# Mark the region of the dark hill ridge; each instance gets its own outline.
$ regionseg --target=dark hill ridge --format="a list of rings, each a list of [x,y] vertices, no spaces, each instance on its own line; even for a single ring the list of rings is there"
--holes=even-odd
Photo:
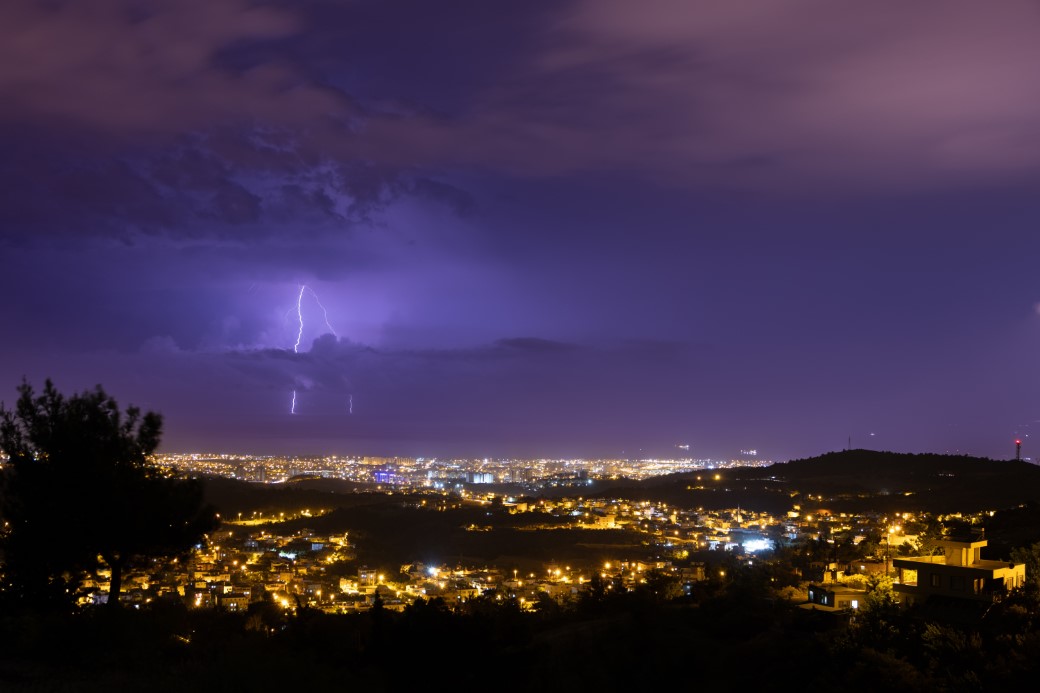
[[[743,479],[774,477],[812,493],[846,493],[863,491],[876,494],[961,492],[974,491],[984,495],[1005,495],[1010,499],[1018,499],[1012,504],[1040,497],[1040,467],[1020,461],[1003,461],[974,457],[954,455],[899,453],[858,449],[824,454],[820,456],[773,465],[760,471],[750,468],[744,469],[734,476]]]
[[[1005,461],[959,455],[947,455],[928,453],[901,453],[856,449],[829,453],[815,457],[775,464],[763,469],[770,474],[790,480],[832,480],[843,481],[850,478],[869,479],[890,479],[900,483],[904,483],[944,477],[961,476],[977,478],[1016,477],[1040,479],[1040,467],[1021,461]]]
[[[838,452],[761,467],[744,467],[671,475],[644,481],[618,484],[598,495],[602,497],[622,497],[637,500],[656,500],[684,507],[727,508],[738,507],[775,512],[790,509],[793,504],[811,507],[825,506],[836,511],[860,512],[873,510],[881,512],[922,510],[939,513],[968,512],[1014,507],[1023,503],[1040,501],[1040,467],[1021,461],[1006,461],[955,455],[899,453],[858,449]]]

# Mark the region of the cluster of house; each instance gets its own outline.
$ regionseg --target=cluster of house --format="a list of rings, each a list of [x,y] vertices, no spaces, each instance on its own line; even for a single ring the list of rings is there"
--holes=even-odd
[[[868,592],[866,585],[850,577],[874,574],[890,577],[895,598],[905,605],[930,603],[968,609],[979,604],[986,604],[1025,584],[1026,566],[1021,563],[983,559],[982,550],[989,543],[979,534],[949,537],[934,542],[927,555],[891,555],[902,546],[912,552],[920,537],[906,534],[899,523],[916,519],[908,513],[891,517],[878,514],[857,515],[820,510],[804,513],[797,505],[782,517],[739,509],[687,511],[647,502],[593,500],[576,502],[576,509],[590,512],[598,526],[636,528],[655,536],[659,547],[692,545],[696,547],[753,552],[762,548],[774,548],[776,541],[804,542],[823,538],[833,544],[836,536],[848,536],[855,545],[871,534],[881,535],[883,556],[863,557],[843,564],[818,562],[807,572],[806,607],[844,613],[857,610]],[[562,501],[562,508],[567,509],[576,501]]]
[[[514,512],[537,512],[573,517],[579,527],[587,529],[631,529],[647,535],[658,547],[675,550],[671,552],[683,558],[683,551],[706,549],[738,550],[753,552],[772,547],[775,537],[784,536],[793,539],[798,536],[798,528],[783,518],[776,518],[767,513],[739,509],[713,510],[701,508],[695,510],[685,509],[659,502],[596,498],[564,498],[522,502],[508,501],[504,504]]]
[[[990,604],[1014,589],[1024,586],[1026,577],[1026,566],[1022,563],[982,559],[981,552],[988,542],[980,536],[953,537],[938,541],[943,553],[934,555],[897,557],[891,561],[894,575],[888,572],[886,561],[884,574],[892,578],[892,588],[895,598],[906,605],[925,604],[950,610],[973,611],[978,607]],[[866,587],[855,587],[843,582],[844,574],[833,565],[824,573],[825,579],[809,585],[807,608],[849,613],[858,609],[867,595]]]
[[[357,556],[347,534],[328,536],[304,529],[287,536],[272,533],[277,524],[265,525],[254,519],[229,523],[186,558],[126,576],[121,600],[139,604],[159,596],[174,596],[197,608],[217,607],[239,612],[255,602],[269,599],[287,609],[304,605],[334,613],[368,610],[378,601],[387,609],[402,609],[419,597],[457,602],[488,594],[517,598],[522,606],[531,606],[546,595],[558,599],[576,596],[596,574],[628,589],[638,586],[653,571],[667,573],[686,585],[705,579],[705,565],[688,561],[691,552],[711,549],[748,555],[781,542],[834,542],[837,535],[858,543],[871,533],[885,537],[885,558],[862,558],[849,562],[816,562],[804,573],[808,608],[839,612],[855,612],[867,594],[862,585],[849,585],[850,576],[875,573],[893,577],[895,594],[907,604],[936,598],[984,602],[1025,583],[1025,565],[981,559],[986,541],[978,537],[950,538],[938,543],[943,550],[939,555],[891,557],[891,550],[901,544],[914,545],[916,537],[906,535],[893,521],[913,520],[912,516],[859,516],[823,511],[803,512],[797,506],[783,516],[745,510],[687,510],[656,502],[603,499],[567,498],[504,502],[511,512],[537,512],[574,519],[574,526],[589,529],[628,529],[646,534],[646,542],[661,559],[637,561],[611,561],[596,567],[551,564],[537,574],[483,567],[408,564],[389,575],[366,567],[352,567]],[[104,600],[108,585],[102,572],[89,599]]]

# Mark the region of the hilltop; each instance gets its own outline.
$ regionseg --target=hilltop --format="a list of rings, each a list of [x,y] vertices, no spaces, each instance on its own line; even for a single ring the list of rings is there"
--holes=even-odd
[[[1040,500],[1040,467],[1029,463],[956,455],[902,453],[857,449],[838,452],[761,467],[743,467],[676,474],[638,482],[619,483],[596,495],[660,501],[684,507],[726,508],[739,506],[778,512],[797,504],[810,507],[824,505],[833,510],[853,512],[871,511],[916,510],[939,513],[970,512],[1013,507]]]

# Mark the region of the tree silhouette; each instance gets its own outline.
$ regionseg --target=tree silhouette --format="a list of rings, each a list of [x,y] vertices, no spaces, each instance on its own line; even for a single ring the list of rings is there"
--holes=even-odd
[[[105,565],[112,571],[108,603],[117,607],[124,571],[139,559],[185,552],[217,524],[211,508],[203,507],[201,486],[196,480],[182,479],[152,463],[150,456],[158,448],[162,424],[160,415],[130,407],[121,412],[116,402],[100,388],[65,398],[48,379],[40,396],[24,381],[13,411],[0,406],[0,447],[9,458],[0,475],[0,516],[4,523],[0,543],[2,558],[2,588],[6,595],[36,607],[68,607],[74,604],[84,577]]]

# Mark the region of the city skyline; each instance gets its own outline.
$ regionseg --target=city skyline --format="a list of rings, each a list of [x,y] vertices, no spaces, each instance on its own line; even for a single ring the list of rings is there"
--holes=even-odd
[[[0,151],[0,286],[7,297],[0,360],[0,402],[12,407],[23,377],[39,390],[47,377],[64,393],[101,386],[122,404],[160,412],[165,424],[162,451],[505,458],[740,457],[743,450],[778,461],[852,448],[964,454],[1004,459],[1036,457],[1040,291],[1036,284],[1040,101],[1033,87],[1040,16],[1025,0],[984,7],[968,2],[874,3],[739,3],[591,0],[499,6],[467,0],[449,3],[202,0],[147,4],[112,0],[88,4],[11,3],[0,8]]]

